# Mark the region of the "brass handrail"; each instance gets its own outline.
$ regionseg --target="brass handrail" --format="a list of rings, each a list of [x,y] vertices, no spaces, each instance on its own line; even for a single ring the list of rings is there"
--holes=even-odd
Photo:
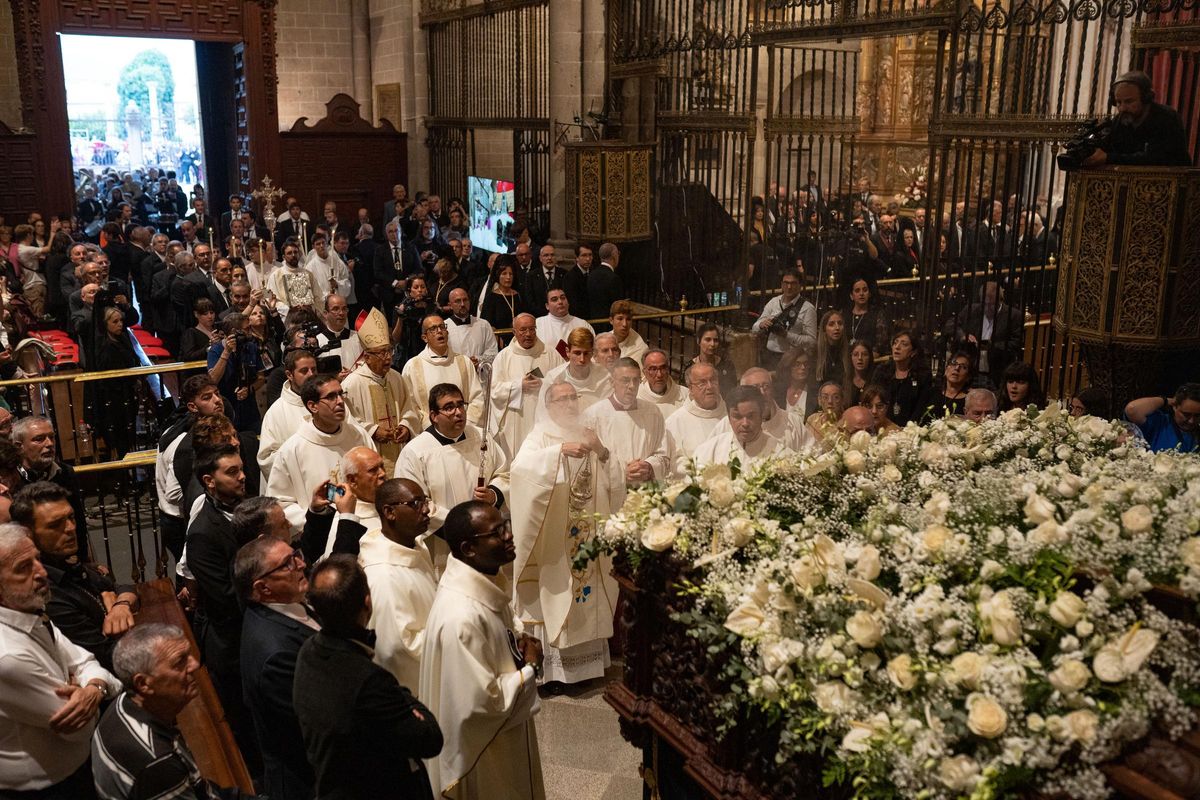
[[[77,474],[84,473],[94,473],[114,471],[155,465],[157,452],[152,450],[127,453],[122,459],[95,463],[87,463],[74,466],[74,470]]]
[[[632,320],[637,321],[651,319],[663,319],[671,317],[688,316],[726,312],[735,312],[741,310],[741,305],[725,305],[714,307],[705,307],[693,309],[668,311],[664,310],[653,313],[633,315]],[[590,324],[604,324],[609,322],[609,317],[584,320]],[[513,332],[512,327],[502,329],[495,329],[495,334],[508,334]]]
[[[921,274],[916,276],[878,279],[875,284],[882,287],[915,284],[937,279],[947,280],[952,279],[963,279],[981,277],[995,277],[998,273],[993,268],[960,273],[952,272],[932,276]],[[1046,264],[1024,268],[1024,272],[1058,271],[1058,264],[1054,262]],[[822,284],[812,284],[805,288],[826,290],[836,288],[840,285],[833,277],[831,272],[831,280]],[[758,289],[747,292],[749,296],[777,295],[781,292],[777,287],[770,289]]]
[[[174,362],[127,369],[92,372],[83,371],[66,374],[57,374],[16,379],[0,380],[0,387],[69,382],[82,383],[92,381],[126,377],[135,377],[200,369],[207,369],[207,361],[193,361],[189,362]]]

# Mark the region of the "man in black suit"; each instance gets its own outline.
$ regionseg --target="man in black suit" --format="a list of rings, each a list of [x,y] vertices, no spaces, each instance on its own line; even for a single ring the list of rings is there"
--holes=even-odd
[[[989,279],[980,287],[977,302],[972,303],[957,314],[946,327],[948,336],[954,347],[966,347],[979,351],[977,374],[990,378],[994,387],[999,387],[1005,369],[1011,362],[1020,358],[1024,340],[1023,313],[1005,303],[1003,289],[997,280]]]
[[[204,198],[196,198],[192,200],[193,209],[185,218],[194,224],[198,239],[216,248],[222,240],[222,233],[217,219],[208,212]]]
[[[625,294],[621,279],[616,272],[619,262],[620,253],[616,245],[610,242],[604,242],[599,249],[600,265],[591,269],[587,277],[587,293],[588,301],[586,319],[607,319],[613,302],[624,298]],[[597,332],[605,332],[611,328],[606,324],[597,324],[596,328]]]
[[[373,269],[376,295],[390,324],[395,323],[395,305],[402,300],[407,278],[415,274],[423,274],[423,268],[419,261],[416,250],[409,244],[401,241],[399,226],[395,221],[389,221],[385,227],[387,243],[375,249]]]
[[[193,309],[197,299],[206,298],[210,283],[206,276],[197,268],[196,259],[190,254],[182,251],[175,256],[175,279],[169,283],[168,291],[179,333],[195,324]]]
[[[207,295],[212,302],[219,317],[231,307],[232,303],[231,291],[233,279],[233,269],[232,262],[226,258],[218,258],[214,263],[212,271],[212,278],[207,287]]]
[[[555,264],[555,247],[547,243],[539,251],[539,266],[531,269],[527,276],[524,294],[525,305],[537,316],[543,316],[547,313],[546,304],[549,290],[564,288],[563,283],[567,274],[566,270]]]
[[[567,295],[570,308],[577,309],[582,316],[590,313],[588,300],[587,287],[588,274],[592,268],[594,256],[594,248],[589,244],[580,242],[576,246],[576,256],[574,265],[567,270],[562,282],[562,286]]]
[[[277,225],[275,231],[275,245],[278,252],[283,253],[283,244],[289,239],[295,238],[301,245],[301,250],[306,254],[311,247],[312,239],[315,232],[315,226],[303,219],[301,209],[298,203],[294,201],[289,204],[288,213]]]
[[[229,196],[229,210],[223,213],[220,218],[220,229],[227,232],[232,231],[232,222],[236,219],[241,219],[242,211],[244,200],[242,196],[238,194],[234,194]]]
[[[241,658],[242,689],[263,753],[265,794],[274,800],[309,800],[313,795],[314,775],[305,755],[304,743],[293,702],[293,688],[297,659],[302,645],[321,628],[304,604],[308,587],[304,556],[287,542],[268,535],[261,535],[239,548],[233,564],[234,585],[245,607],[242,627]]]
[[[422,759],[435,757],[443,747],[443,736],[432,713],[387,671],[373,663],[369,654],[374,635],[366,627],[371,615],[370,595],[366,575],[353,556],[338,553],[323,561],[313,572],[307,598],[323,628],[301,646],[295,673],[293,699],[308,757],[316,776],[316,797],[432,799],[433,795]]]

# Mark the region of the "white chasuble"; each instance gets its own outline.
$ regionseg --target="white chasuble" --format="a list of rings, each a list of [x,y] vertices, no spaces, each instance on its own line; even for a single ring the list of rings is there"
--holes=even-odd
[[[415,418],[419,418],[416,430],[423,430],[430,425],[428,409],[429,405],[429,392],[436,384],[449,383],[459,387],[468,406],[467,411],[467,422],[478,425],[482,418],[484,398],[481,385],[474,366],[468,358],[449,349],[445,356],[439,356],[427,347],[417,355],[406,362],[402,373],[408,394],[409,408]]]
[[[487,576],[451,556],[442,577],[426,625],[425,649],[422,657],[418,697],[437,718],[446,739],[440,755],[425,762],[435,797],[457,800],[544,800],[545,794],[533,717],[540,709],[532,667],[517,667],[515,654],[509,643],[516,626],[510,604],[511,587],[503,575]]]
[[[394,675],[399,683],[415,694],[419,686],[420,662],[424,648],[426,623],[437,588],[437,578],[431,555],[423,542],[417,541],[414,548],[404,546],[385,537],[377,526],[360,539],[359,561],[365,571],[370,589],[372,608],[369,626],[376,634],[374,661]]]
[[[534,425],[539,392],[524,393],[522,387],[525,377],[535,370],[539,370],[544,384],[546,377],[564,361],[557,351],[536,340],[531,348],[523,349],[515,339],[500,352],[493,362],[491,394],[491,429],[504,443],[508,453],[513,454],[518,452],[525,438]]]
[[[582,440],[582,435],[548,421],[536,425],[513,463],[511,505],[516,553],[513,572],[516,582],[515,600],[517,613],[543,642],[545,651],[544,680],[571,683],[603,676],[609,662],[607,641],[612,635],[618,586],[611,574],[611,559],[605,556],[577,571],[571,563],[581,544],[594,537],[624,491],[623,472],[613,457],[602,463],[594,452],[583,458],[571,458],[561,453],[562,443]]]
[[[374,373],[367,364],[362,364],[353,371],[342,384],[349,410],[372,436],[380,425],[393,427],[406,425],[414,436],[420,431],[416,417],[408,400],[407,389],[400,373],[391,369],[382,377]],[[387,474],[393,474],[402,445],[394,442],[375,443],[383,459]]]
[[[312,273],[303,268],[282,267],[273,271],[267,280],[267,289],[277,297],[280,305],[288,309],[298,307],[315,307],[321,294]],[[286,314],[286,310],[280,309],[281,314]]]
[[[326,434],[317,429],[311,420],[304,423],[284,443],[277,451],[264,494],[278,499],[294,531],[302,531],[313,493],[324,480],[334,479],[341,482],[340,467],[342,457],[354,447],[363,446],[375,450],[375,446],[369,435],[348,416],[336,433]]]
[[[709,410],[700,407],[690,398],[684,405],[669,416],[665,423],[667,434],[672,445],[673,475],[680,478],[686,472],[688,460],[693,457],[698,446],[712,436],[714,430],[721,421],[726,418],[727,410],[724,402],[719,400],[716,408]]]

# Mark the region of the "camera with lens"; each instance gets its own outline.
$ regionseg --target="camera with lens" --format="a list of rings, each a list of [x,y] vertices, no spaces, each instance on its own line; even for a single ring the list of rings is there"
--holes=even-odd
[[[1075,136],[1064,145],[1064,151],[1058,155],[1056,160],[1058,168],[1063,171],[1072,171],[1080,169],[1087,158],[1096,150],[1102,147],[1116,118],[1107,118],[1102,120],[1091,120],[1076,132]]]

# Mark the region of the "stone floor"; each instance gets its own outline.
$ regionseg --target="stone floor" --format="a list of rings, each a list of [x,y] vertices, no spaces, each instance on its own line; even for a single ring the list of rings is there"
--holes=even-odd
[[[614,663],[604,680],[598,680],[576,687],[568,687],[564,694],[552,695],[542,692],[542,709],[536,720],[547,800],[642,800],[642,783],[638,773],[640,753],[620,737],[617,714],[602,698],[604,683],[620,678],[620,667]]]

